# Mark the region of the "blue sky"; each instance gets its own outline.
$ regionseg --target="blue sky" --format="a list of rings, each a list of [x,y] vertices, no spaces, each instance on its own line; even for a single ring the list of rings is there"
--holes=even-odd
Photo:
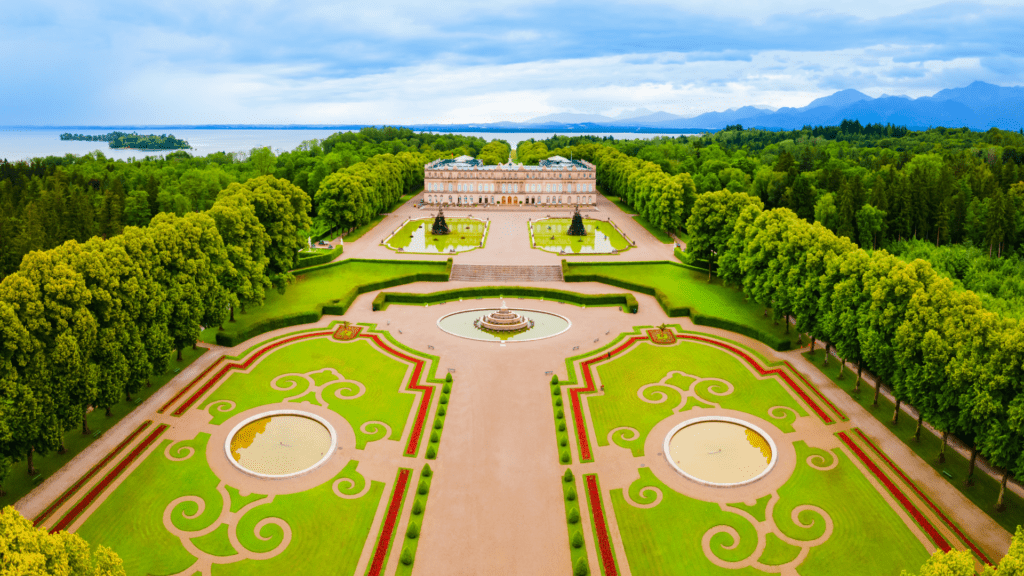
[[[580,1],[489,3],[475,1],[409,2],[288,3],[269,0],[217,2],[91,0],[22,2],[6,0],[0,6],[0,125],[271,123],[383,123],[520,121],[555,112],[615,114],[639,107],[688,115],[746,105],[799,106],[841,89],[854,88],[871,95],[904,94],[917,97],[980,80],[1002,85],[1024,84],[1024,11],[1020,2],[955,2],[862,0],[851,4],[796,0],[585,2]]]

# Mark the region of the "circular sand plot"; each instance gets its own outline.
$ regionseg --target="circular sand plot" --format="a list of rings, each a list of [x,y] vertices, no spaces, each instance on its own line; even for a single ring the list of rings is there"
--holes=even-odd
[[[266,478],[285,478],[300,475],[317,467],[328,459],[335,448],[336,436],[332,427],[321,418],[312,414],[289,411],[278,411],[261,414],[247,419],[235,427],[228,436],[225,447],[229,460],[248,474]]]
[[[717,486],[737,486],[747,484],[761,478],[771,470],[777,458],[777,450],[770,436],[755,426],[737,419],[725,417],[706,417],[689,420],[671,429],[665,440],[665,454],[671,464],[686,477],[706,485]]]

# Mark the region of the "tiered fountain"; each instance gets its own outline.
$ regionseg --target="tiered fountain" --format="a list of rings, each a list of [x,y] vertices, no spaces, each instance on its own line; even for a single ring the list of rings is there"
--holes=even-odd
[[[500,308],[497,312],[493,312],[480,317],[474,323],[475,328],[502,332],[509,331],[515,331],[532,328],[535,322],[522,315],[509,310],[503,300]]]

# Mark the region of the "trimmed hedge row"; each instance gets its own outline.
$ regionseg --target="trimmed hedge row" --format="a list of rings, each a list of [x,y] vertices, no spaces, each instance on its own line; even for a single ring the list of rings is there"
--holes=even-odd
[[[634,314],[638,311],[638,302],[632,294],[603,294],[591,295],[553,289],[518,286],[483,286],[448,290],[424,294],[414,293],[380,292],[373,302],[373,311],[381,311],[391,304],[430,304],[462,298],[491,297],[500,296],[538,298],[543,297],[583,305],[609,305],[624,306],[627,311]]]
[[[360,294],[415,282],[447,282],[449,273],[437,273],[416,273],[371,283],[355,286],[339,298],[318,304],[310,311],[269,318],[255,323],[242,331],[225,331],[216,333],[216,341],[218,345],[232,347],[260,334],[284,327],[317,322],[323,314],[336,315],[343,315]],[[315,268],[317,270],[333,266],[344,265],[349,262],[382,262],[398,265],[409,265],[412,261],[368,260],[347,260],[325,265]],[[315,269],[302,271],[307,272]]]
[[[305,257],[300,254],[297,265],[293,270],[298,270],[303,268],[325,264],[332,261],[343,252],[343,246],[339,245],[329,252],[306,256]]]
[[[718,317],[695,313],[688,306],[674,306],[669,302],[669,298],[659,289],[653,287],[599,274],[580,274],[571,272],[571,264],[563,260],[563,270],[570,270],[565,276],[565,282],[598,282],[654,296],[668,317],[690,317],[694,324],[714,327],[738,333],[760,341],[779,351],[791,350],[791,343],[789,339],[781,339],[773,335],[765,333],[755,328]],[[598,262],[581,265],[591,266],[612,265],[643,265],[658,264],[690,268],[684,265],[670,262],[624,262],[620,263]]]

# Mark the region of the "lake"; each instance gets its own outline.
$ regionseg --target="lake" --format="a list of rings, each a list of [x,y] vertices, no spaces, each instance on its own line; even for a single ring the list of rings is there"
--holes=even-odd
[[[15,161],[48,156],[81,155],[97,150],[101,151],[105,157],[124,160],[146,156],[166,154],[170,151],[155,151],[110,149],[105,142],[61,141],[59,137],[61,133],[104,134],[114,129],[86,129],[79,127],[50,127],[46,128],[0,127],[0,159]],[[168,133],[189,142],[193,149],[190,154],[201,156],[220,151],[229,152],[244,152],[256,147],[268,146],[277,153],[293,150],[305,140],[326,138],[339,130],[309,129],[131,129],[121,128],[120,131],[163,134]],[[601,137],[612,136],[618,139],[648,139],[660,136],[675,137],[679,134],[591,133],[568,131],[563,133],[553,132],[451,132],[457,134],[480,137],[488,140],[499,139],[507,141],[514,147],[521,141],[532,138],[538,140],[547,138],[555,134],[573,136],[592,134]]]

